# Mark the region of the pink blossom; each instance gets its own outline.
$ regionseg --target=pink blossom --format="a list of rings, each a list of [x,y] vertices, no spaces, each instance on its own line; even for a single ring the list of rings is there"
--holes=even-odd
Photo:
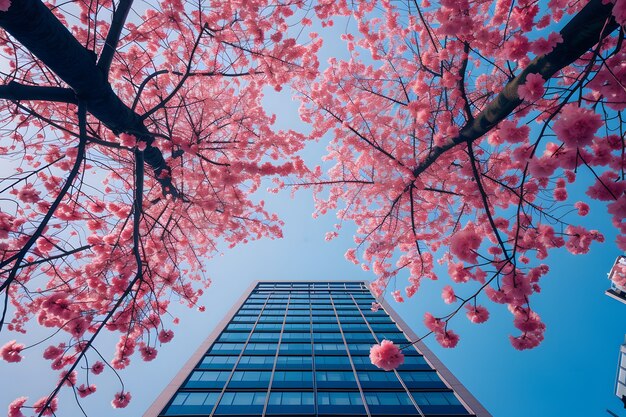
[[[457,345],[459,340],[459,336],[451,330],[449,330],[442,332],[436,334],[436,339],[441,346],[445,348],[453,348]]]
[[[404,302],[404,300],[402,296],[400,291],[398,290],[394,291],[391,294],[396,302],[400,303]]]
[[[381,306],[380,304],[376,302],[372,302],[371,309],[371,311],[376,312],[381,308]]]
[[[40,199],[38,191],[34,189],[32,184],[27,184],[21,188],[17,195],[19,199],[26,203],[37,203]]]
[[[164,329],[159,332],[158,336],[158,340],[162,343],[166,343],[170,342],[173,338],[174,334],[172,330],[166,330]]]
[[[569,225],[565,231],[569,238],[566,242],[565,246],[571,254],[584,254],[588,252],[591,244],[594,240],[599,241],[603,241],[604,237],[596,231],[588,231],[584,228],[580,226],[575,226]]]
[[[8,417],[24,417],[24,415],[21,411],[21,409],[24,405],[28,398],[26,397],[19,397],[9,404],[8,409]]]
[[[477,251],[481,243],[482,239],[478,234],[473,224],[471,222],[467,224],[465,228],[454,233],[450,239],[450,252],[461,260],[470,263],[477,263]]]
[[[52,416],[57,409],[57,399],[56,397],[51,400],[47,406],[45,405],[48,401],[48,397],[43,397],[33,404],[36,413],[40,413],[45,416]]]
[[[442,297],[445,303],[447,304],[451,304],[455,302],[456,300],[456,296],[452,287],[448,285],[443,288],[442,293]]]
[[[347,250],[344,255],[345,259],[355,264],[356,265],[358,265],[359,262],[356,256],[356,249],[352,248],[351,248]]]
[[[567,191],[566,189],[562,187],[559,187],[554,189],[554,197],[556,201],[565,201],[567,198]]]
[[[596,180],[592,186],[587,189],[586,194],[592,198],[604,201],[613,201],[620,196],[626,189],[626,181],[620,180],[618,173],[607,171],[601,174]]]
[[[128,392],[123,392],[123,391],[115,394],[115,396],[111,403],[114,408],[124,408],[127,406],[131,399],[131,394]]]
[[[61,370],[67,363],[68,359],[62,356],[57,358],[51,363],[51,368],[54,370]]]
[[[410,298],[414,296],[418,289],[418,286],[416,285],[410,285],[405,288],[406,295]]]
[[[424,316],[424,322],[427,328],[432,331],[436,333],[442,333],[445,326],[445,322],[441,321],[440,319],[436,318],[430,313],[426,312]]]
[[[70,301],[66,298],[66,294],[60,292],[56,292],[46,298],[42,304],[42,308],[47,309],[50,313],[62,318],[68,319],[74,314],[71,309],[71,305]]]
[[[523,100],[531,103],[536,101],[543,97],[545,90],[544,85],[545,81],[542,75],[537,73],[527,74],[526,78],[525,83],[518,87],[518,93],[519,97]]]
[[[404,363],[404,356],[400,349],[391,341],[387,340],[383,340],[380,344],[373,345],[370,350],[370,357],[371,363],[377,367],[387,371],[395,369]]]
[[[608,205],[608,212],[614,216],[614,219],[618,219],[620,220],[626,218],[626,193],[617,198],[617,200],[609,204]]]
[[[527,37],[523,35],[519,34],[512,37],[505,43],[503,48],[503,52],[508,59],[515,60],[521,60],[526,57],[526,55],[529,50],[530,44]]]
[[[622,287],[626,287],[626,257],[620,256],[612,269],[609,274],[609,279],[614,282],[617,286]]]
[[[69,373],[65,371],[61,373],[59,377],[59,381],[64,380],[63,384],[70,387],[75,385],[77,381],[77,375],[76,371],[73,371]]]
[[[135,147],[137,143],[136,138],[134,135],[125,133],[121,133],[119,136],[121,145],[124,146],[131,148]]]
[[[510,120],[502,120],[498,125],[498,129],[497,134],[505,141],[512,143],[518,143],[523,142],[527,139],[530,132],[529,126],[525,125],[517,126],[517,122]]]
[[[103,372],[104,368],[104,363],[100,361],[97,361],[92,365],[91,370],[93,374],[97,375]]]
[[[21,344],[19,344],[14,340],[8,342],[0,348],[0,354],[5,361],[10,362],[20,362],[22,359],[21,352],[25,346]]]
[[[558,166],[558,162],[557,158],[549,156],[545,156],[540,158],[533,158],[528,161],[528,167],[529,171],[534,177],[539,178],[549,178],[554,172]]]
[[[579,201],[574,204],[574,207],[578,210],[578,214],[581,216],[586,216],[589,212],[590,209],[588,204],[587,204],[583,202]]]
[[[486,322],[489,318],[489,314],[488,310],[484,307],[479,305],[475,306],[466,304],[465,308],[468,310],[466,314],[469,320],[473,323],[477,324]]]
[[[155,348],[148,346],[141,346],[139,350],[144,361],[151,361],[156,358],[158,352]]]
[[[501,290],[496,290],[493,288],[489,286],[488,285],[485,289],[486,294],[490,300],[496,303],[503,304],[507,302],[508,298],[505,292],[500,289]]]
[[[622,27],[626,22],[626,0],[612,0],[606,1],[606,0],[602,3],[609,3],[609,1],[614,4],[612,9],[612,13],[615,18],[616,22]]]
[[[75,338],[79,338],[82,336],[89,326],[89,323],[83,318],[78,318],[72,320],[66,328],[66,330],[70,332]]]
[[[14,224],[15,218],[9,214],[0,211],[0,239],[5,239],[9,237],[9,232],[14,231]]]
[[[457,283],[464,283],[469,281],[472,276],[468,269],[464,265],[461,261],[460,263],[450,263],[448,266],[448,272],[452,280]]]
[[[87,386],[85,384],[81,384],[78,388],[77,386],[77,392],[80,397],[83,398],[95,392],[96,392],[96,385],[92,384]]]
[[[558,43],[564,42],[562,37],[559,32],[554,32],[549,35],[547,39],[543,38],[540,38],[534,41],[531,45],[530,50],[537,55],[543,55],[551,52],[555,48]]]
[[[36,243],[37,249],[41,252],[45,254],[50,252],[54,247],[54,246],[51,240],[45,237],[41,237],[37,239]]]
[[[582,147],[591,144],[596,131],[603,125],[601,116],[592,110],[579,107],[576,103],[570,103],[564,106],[557,120],[554,124],[553,129],[559,139],[568,146],[575,147]]]
[[[520,307],[511,308],[514,315],[514,326],[523,332],[535,332],[540,330],[546,326],[542,323],[538,314],[528,308]]]
[[[0,11],[5,12],[10,8],[11,4],[11,0],[0,0]]]

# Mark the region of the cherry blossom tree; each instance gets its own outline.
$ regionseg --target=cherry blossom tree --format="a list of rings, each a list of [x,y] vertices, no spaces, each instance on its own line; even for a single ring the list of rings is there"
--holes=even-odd
[[[237,2],[168,0],[134,4],[132,0],[107,0],[63,2],[35,0],[4,0],[0,1],[1,53],[0,118],[4,137],[0,151],[5,165],[0,186],[0,332],[25,333],[30,321],[50,329],[50,337],[35,346],[27,346],[17,338],[0,347],[0,354],[7,362],[19,362],[27,349],[42,357],[61,375],[57,387],[35,403],[21,396],[9,405],[9,415],[16,417],[30,409],[39,415],[55,414],[59,389],[67,386],[80,399],[97,391],[94,377],[106,369],[123,370],[135,356],[149,362],[157,356],[159,347],[174,337],[167,316],[169,303],[179,301],[193,307],[210,282],[202,263],[220,245],[232,246],[263,237],[276,238],[282,234],[278,217],[264,209],[264,202],[251,197],[264,177],[302,173],[304,163],[294,154],[304,146],[302,134],[272,128],[275,118],[261,107],[264,88],[280,89],[288,80],[313,78],[318,65],[315,54],[321,41],[307,37],[301,42],[287,34],[291,24],[310,25],[306,3],[258,0]],[[120,335],[113,359],[95,348],[93,341],[104,331]],[[113,407],[125,407],[133,397],[123,384],[111,403]]]
[[[446,315],[425,314],[424,323],[443,347],[455,347],[460,339],[448,322],[461,311],[474,323],[483,323],[490,317],[484,302],[507,304],[519,333],[509,337],[515,349],[531,349],[543,341],[545,326],[532,307],[532,296],[540,291],[540,280],[549,270],[546,259],[552,249],[564,247],[572,254],[588,253],[591,243],[604,241],[603,233],[580,225],[580,217],[590,213],[589,199],[604,202],[618,232],[617,247],[626,250],[626,195],[623,111],[626,106],[626,79],[623,24],[626,20],[626,2],[619,0],[552,0],[546,3],[532,0],[487,0],[393,1],[374,2],[334,2],[327,6],[326,14],[344,16],[357,29],[342,36],[349,58],[334,59],[314,83],[300,83],[301,117],[312,125],[312,139],[330,138],[325,168],[316,167],[304,181],[292,181],[292,187],[312,187],[316,192],[316,214],[337,211],[340,222],[327,239],[335,238],[344,222],[353,221],[358,228],[354,247],[346,252],[346,259],[377,275],[371,289],[380,297],[389,289],[395,301],[405,301],[401,290],[394,290],[402,276],[408,276],[407,297],[414,296],[424,279],[436,280],[435,263],[443,264],[453,284],[474,282],[461,288],[445,286],[442,296],[446,303],[457,305]],[[570,201],[567,193],[574,187],[586,187],[587,201]],[[579,181],[592,177],[586,186]]]

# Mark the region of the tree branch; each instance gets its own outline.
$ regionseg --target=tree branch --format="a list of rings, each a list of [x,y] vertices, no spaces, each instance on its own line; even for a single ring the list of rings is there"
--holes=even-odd
[[[151,167],[157,180],[162,186],[164,191],[177,197],[178,193],[171,182],[170,171],[160,150],[152,146],[155,138],[144,125],[141,118],[134,112],[116,95],[108,81],[106,76],[96,64],[92,53],[83,47],[67,29],[40,0],[21,0],[14,1],[8,11],[0,13],[0,26],[18,41],[67,84],[86,107],[87,112],[99,120],[116,134],[124,132],[131,133],[148,144],[144,154],[145,163]]]
[[[122,30],[126,21],[129,12],[132,6],[133,0],[120,0],[117,9],[115,9],[112,22],[99,59],[97,65],[104,75],[108,75],[113,58],[118,45]]]
[[[413,169],[413,173],[416,178],[429,167],[444,153],[462,143],[470,143],[482,137],[513,112],[522,102],[518,95],[518,87],[525,83],[527,74],[536,73],[541,74],[545,80],[550,79],[553,75],[573,62],[619,27],[611,14],[612,4],[602,4],[602,0],[591,0],[560,32],[564,42],[557,45],[550,53],[536,57],[521,73],[506,84],[501,92],[478,114],[462,128],[458,136],[450,140],[447,144],[434,147],[426,158]]]
[[[0,85],[0,99],[3,99],[15,101],[48,101],[68,103],[73,104],[77,104],[78,101],[75,94],[71,89],[58,87],[25,85],[11,80],[7,85]]]

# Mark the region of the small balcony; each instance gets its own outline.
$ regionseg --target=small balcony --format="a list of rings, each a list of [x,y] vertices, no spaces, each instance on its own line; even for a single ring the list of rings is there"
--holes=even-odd
[[[618,256],[612,268],[608,274],[608,278],[611,283],[611,287],[604,293],[607,295],[621,302],[626,304],[626,256]]]

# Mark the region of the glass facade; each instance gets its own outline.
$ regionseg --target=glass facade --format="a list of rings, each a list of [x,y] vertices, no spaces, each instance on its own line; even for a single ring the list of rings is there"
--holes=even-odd
[[[385,372],[371,365],[368,355],[371,345],[388,338],[399,344],[409,345],[409,339],[384,309],[374,312],[370,308],[375,300],[363,282],[260,282],[255,287],[178,389],[157,416],[354,416],[474,416],[413,345],[405,349],[405,363],[395,371]]]

